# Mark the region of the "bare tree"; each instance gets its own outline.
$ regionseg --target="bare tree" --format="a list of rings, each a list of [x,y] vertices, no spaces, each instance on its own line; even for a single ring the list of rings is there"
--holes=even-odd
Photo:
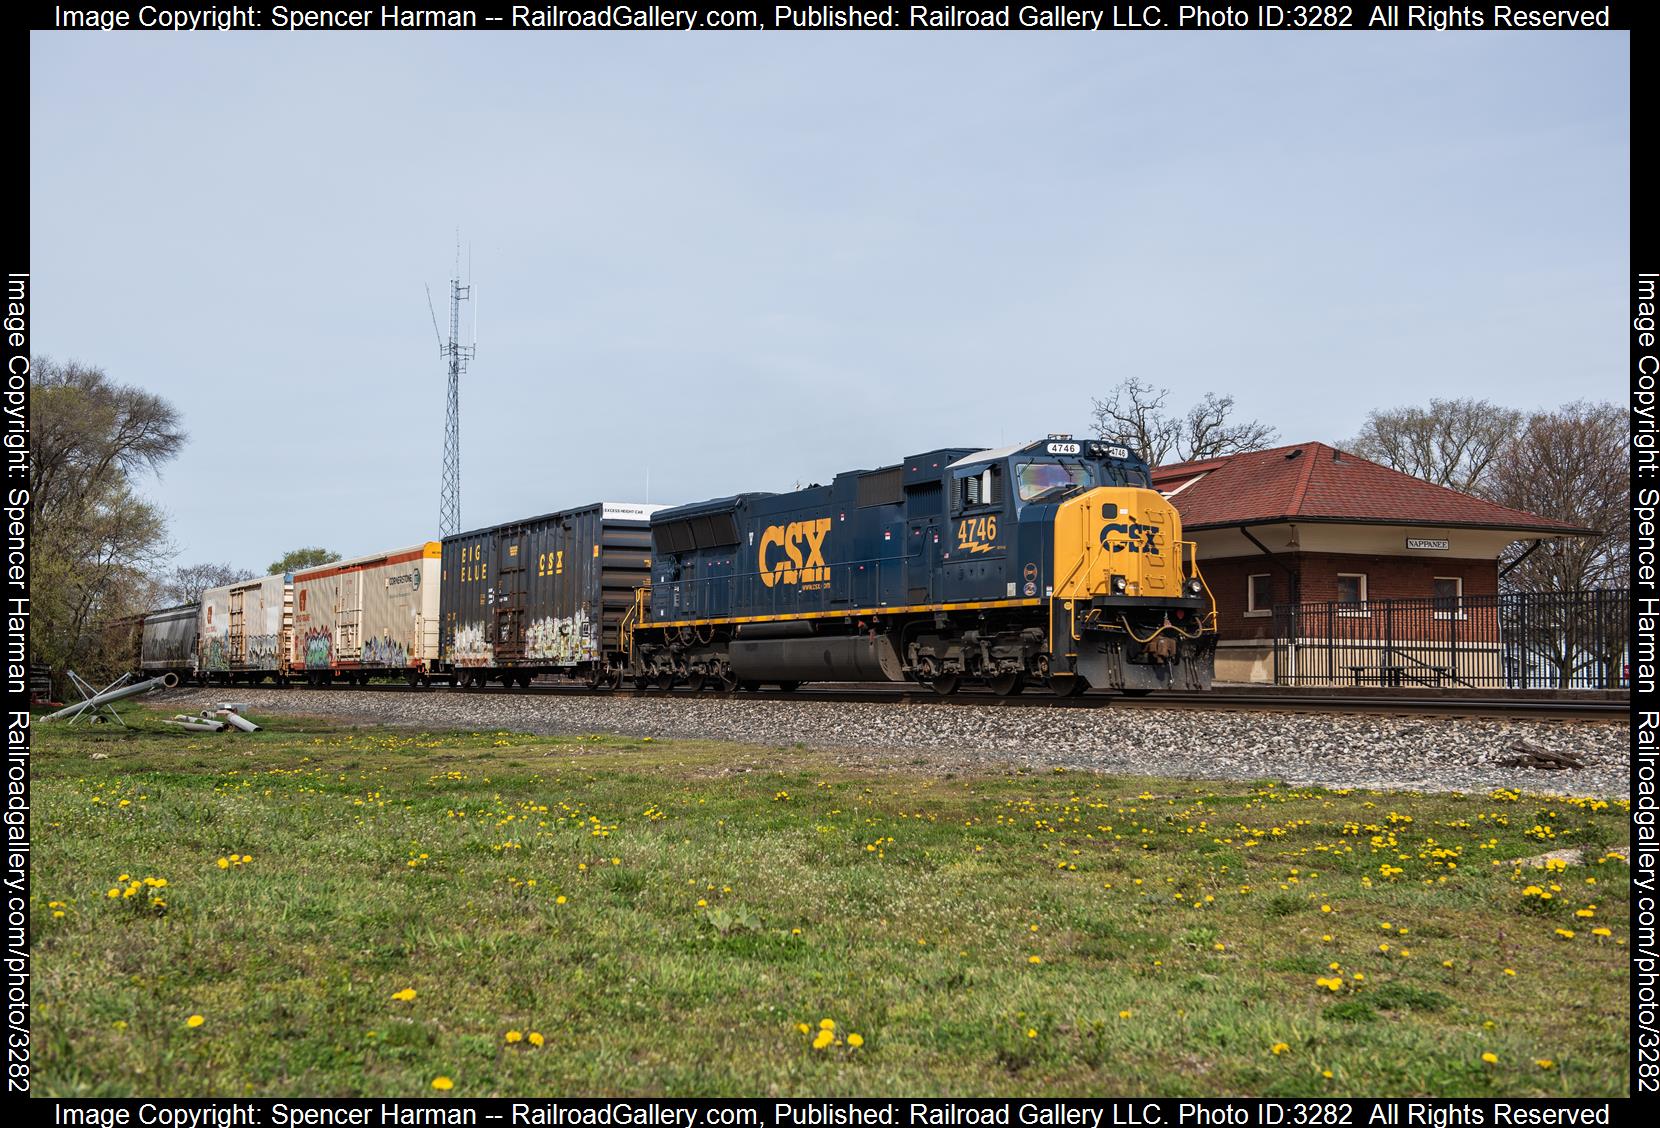
[[[177,566],[160,580],[158,586],[158,598],[169,606],[198,602],[205,590],[255,578],[251,571],[223,563],[200,563]]]
[[[1208,393],[1182,416],[1169,414],[1164,407],[1170,392],[1133,377],[1116,386],[1105,399],[1094,398],[1092,416],[1097,436],[1130,446],[1151,464],[1204,459],[1267,448],[1278,436],[1277,430],[1256,420],[1233,421],[1234,397]]]
[[[1630,580],[1628,420],[1615,404],[1579,401],[1552,412],[1535,413],[1505,447],[1483,491],[1494,502],[1596,530],[1600,536],[1546,540],[1506,575],[1506,584],[1514,591],[1558,592],[1624,587]],[[1501,567],[1517,559],[1530,546],[1514,545],[1501,560]]]
[[[103,673],[127,656],[101,654],[100,632],[104,624],[141,612],[153,598],[149,577],[167,556],[165,521],[160,512],[135,493],[133,477],[156,469],[175,455],[185,440],[175,409],[159,396],[112,382],[99,368],[41,357],[32,362],[31,411],[34,448],[29,474],[35,553],[31,593],[34,657],[49,664],[61,689],[65,669],[72,666],[89,675]]]
[[[1464,492],[1481,494],[1505,446],[1515,436],[1524,419],[1523,413],[1482,400],[1464,399],[1432,399],[1428,407],[1404,407],[1370,413],[1359,435],[1340,446],[1358,455],[1430,482]]]

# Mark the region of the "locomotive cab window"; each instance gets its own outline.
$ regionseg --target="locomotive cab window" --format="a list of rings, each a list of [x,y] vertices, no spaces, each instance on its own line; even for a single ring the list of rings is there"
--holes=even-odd
[[[958,502],[959,508],[999,505],[1004,501],[1004,490],[1002,482],[1002,466],[993,465],[958,479]]]

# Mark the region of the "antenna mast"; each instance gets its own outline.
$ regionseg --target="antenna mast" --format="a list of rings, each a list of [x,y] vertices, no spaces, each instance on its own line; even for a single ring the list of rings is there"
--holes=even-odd
[[[441,536],[449,536],[461,532],[460,493],[459,387],[461,377],[476,352],[476,333],[472,344],[464,345],[460,342],[460,303],[471,298],[472,286],[461,282],[458,239],[455,271],[450,281],[451,297],[448,341],[439,338],[439,355],[446,360],[448,373],[447,402],[439,522]],[[437,329],[434,313],[435,334]],[[431,302],[429,289],[429,312]]]

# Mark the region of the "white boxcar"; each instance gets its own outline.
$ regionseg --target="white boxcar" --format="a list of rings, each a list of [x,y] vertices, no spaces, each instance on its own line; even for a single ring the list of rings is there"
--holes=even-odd
[[[200,604],[192,603],[151,612],[144,617],[141,641],[140,668],[151,676],[171,671],[183,679],[194,677],[197,665],[197,645]]]
[[[295,618],[290,665],[297,674],[303,670],[308,681],[315,683],[342,678],[363,683],[374,675],[400,675],[413,682],[426,676],[438,655],[441,546],[437,541],[296,571],[294,578]]]
[[[286,681],[293,621],[291,575],[274,575],[210,589],[203,594],[199,623],[198,674],[212,680],[257,682],[268,676],[282,683]]]

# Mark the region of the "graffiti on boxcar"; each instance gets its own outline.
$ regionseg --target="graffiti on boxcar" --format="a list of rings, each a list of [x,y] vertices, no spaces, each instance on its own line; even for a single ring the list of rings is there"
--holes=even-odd
[[[567,617],[547,616],[532,622],[526,633],[526,658],[568,664],[598,659],[599,655],[587,612],[580,610],[574,615]]]
[[[251,636],[247,641],[245,665],[265,669],[275,668],[277,664],[278,650],[278,637],[273,634]]]
[[[326,668],[330,666],[332,655],[332,633],[328,627],[319,627],[308,630],[303,639],[303,663],[308,668]]]
[[[206,642],[204,647],[203,668],[209,671],[223,671],[229,669],[229,660],[226,640],[222,637],[210,637]]]
[[[467,623],[457,629],[451,651],[450,661],[457,666],[489,666],[494,662],[493,648],[483,624]]]
[[[369,638],[364,642],[361,654],[360,663],[365,666],[403,667],[409,664],[408,654],[404,644],[385,636],[378,638]]]

